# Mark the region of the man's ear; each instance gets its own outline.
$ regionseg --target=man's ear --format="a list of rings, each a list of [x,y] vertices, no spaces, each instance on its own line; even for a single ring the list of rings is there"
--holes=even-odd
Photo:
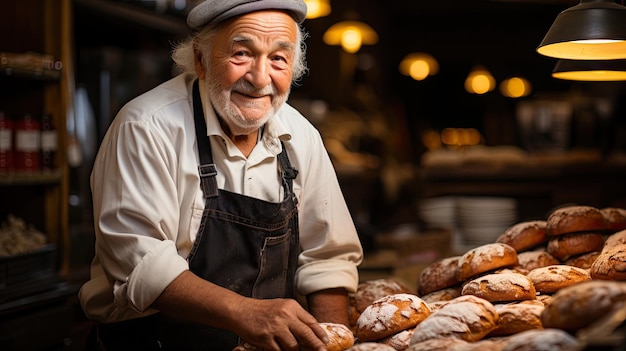
[[[196,73],[200,79],[204,79],[205,77],[205,68],[203,62],[203,54],[199,51],[198,50],[194,50],[194,57]]]

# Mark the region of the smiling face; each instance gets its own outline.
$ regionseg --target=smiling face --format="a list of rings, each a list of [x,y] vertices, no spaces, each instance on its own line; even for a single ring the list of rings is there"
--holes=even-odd
[[[204,79],[209,96],[220,117],[233,135],[246,135],[254,132],[276,113],[289,96],[293,73],[294,56],[297,49],[297,26],[293,19],[285,13],[278,11],[262,11],[244,15],[231,20],[222,26],[214,38],[207,68],[197,62],[197,71],[200,78]]]

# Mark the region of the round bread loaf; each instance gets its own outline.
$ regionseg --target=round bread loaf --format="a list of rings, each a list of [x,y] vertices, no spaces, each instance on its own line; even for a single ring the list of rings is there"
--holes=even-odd
[[[545,307],[541,315],[542,323],[545,328],[556,328],[572,332],[576,332],[580,329],[588,326],[603,316],[618,303],[626,301],[626,282],[596,280],[592,280],[570,286],[562,289],[553,295],[551,301]]]
[[[534,329],[521,332],[511,336],[504,347],[502,351],[537,351],[541,350],[552,351],[572,351],[579,350],[581,346],[575,337],[562,330],[556,329]]]
[[[462,348],[468,346],[471,344],[464,340],[453,337],[444,337],[442,338],[430,339],[411,344],[405,351],[450,351],[455,349],[455,347],[459,346]]]
[[[541,314],[544,308],[543,304],[538,305],[536,304],[514,303],[515,304],[494,305],[499,316],[497,328],[490,333],[489,336],[495,336],[512,335],[526,330],[537,329],[543,329],[541,318]]]
[[[606,238],[605,243],[603,249],[607,249],[612,247],[621,245],[626,244],[626,230],[621,230],[610,235]]]
[[[605,241],[603,233],[593,232],[578,232],[580,233],[564,234],[552,237],[548,240],[547,248],[547,252],[562,262],[570,258],[570,257],[590,252],[602,250]]]
[[[603,231],[607,229],[607,224],[601,211],[597,208],[590,206],[566,206],[555,210],[549,215],[546,221],[546,236],[553,236],[578,232],[599,231]]]
[[[526,274],[536,268],[543,267],[551,265],[559,264],[561,262],[544,250],[534,250],[532,251],[528,251],[522,252],[517,254],[519,267],[524,268],[527,272]]]
[[[568,259],[564,262],[565,264],[583,269],[590,269],[593,263],[597,258],[600,255],[601,251],[594,251],[591,252],[575,256]]]
[[[355,340],[354,335],[350,329],[346,325],[335,323],[329,323],[323,322],[318,324],[325,330],[328,337],[328,342],[325,344],[327,351],[342,351],[354,345]]]
[[[383,297],[394,294],[402,294],[400,293],[412,294],[413,292],[406,286],[394,279],[388,278],[378,279],[368,280],[359,284],[355,293],[355,307],[358,312],[361,313],[370,305],[375,301]]]
[[[461,286],[451,287],[442,289],[437,291],[434,291],[425,295],[421,296],[422,300],[430,304],[431,303],[439,301],[448,301],[460,296],[461,294]]]
[[[518,223],[505,230],[505,232],[498,237],[495,242],[507,244],[514,248],[518,253],[533,248],[546,242],[546,221],[542,220],[536,220],[532,221],[527,221]]]
[[[457,280],[462,282],[479,275],[488,272],[501,268],[518,266],[517,254],[514,248],[506,244],[500,243],[491,243],[476,247],[468,251],[459,258],[457,270]]]
[[[539,293],[536,298],[536,302],[537,301],[541,302],[544,306],[550,303],[552,296],[551,294],[543,294]]]
[[[418,293],[420,296],[459,284],[459,282],[456,277],[457,276],[458,262],[461,256],[454,256],[441,259],[432,263],[422,270],[418,278]]]
[[[590,275],[592,279],[611,280],[615,280],[622,281],[626,280],[626,244],[621,245],[616,245],[602,250],[589,269]]]
[[[430,306],[417,296],[410,294],[392,294],[379,299],[375,301],[364,310],[357,321],[356,330],[356,336],[361,341],[367,341],[378,340],[406,329],[414,327],[428,317],[431,313]]]
[[[436,339],[450,337],[456,338],[471,342],[479,340],[496,328],[497,325],[498,315],[492,303],[486,300],[473,295],[464,295],[448,302],[416,326],[411,339],[411,345],[431,339]]]
[[[363,343],[358,343],[347,349],[346,351],[396,351],[394,348],[388,345],[378,343],[374,342],[361,342]]]
[[[536,292],[533,283],[527,276],[517,273],[499,273],[495,274],[487,274],[466,282],[461,291],[461,295],[473,295],[484,299],[491,302],[517,301],[524,300],[531,300],[536,298]]]
[[[608,207],[600,209],[600,210],[604,217],[607,225],[607,230],[610,232],[614,232],[626,229],[626,209],[614,207]]]
[[[566,287],[586,281],[591,280],[590,274],[588,270],[562,264],[555,265],[537,268],[529,272],[527,277],[532,281],[536,291],[542,294],[551,294]]]

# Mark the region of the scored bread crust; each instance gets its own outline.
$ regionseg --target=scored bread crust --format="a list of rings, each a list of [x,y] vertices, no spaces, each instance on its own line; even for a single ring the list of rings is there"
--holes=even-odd
[[[361,341],[367,341],[378,340],[406,329],[414,327],[424,320],[432,313],[427,303],[417,296],[412,294],[392,294],[377,300],[370,305],[362,312],[357,321],[356,330],[356,336]]]
[[[418,278],[418,292],[420,296],[422,296],[432,292],[451,287],[459,283],[456,277],[457,276],[458,262],[461,256],[452,256],[435,261],[422,270]]]
[[[544,309],[544,305],[517,303],[512,304],[498,305],[495,306],[499,316],[497,328],[490,333],[489,336],[497,336],[512,335],[526,330],[537,329],[544,329],[541,320],[541,314]]]
[[[528,271],[528,272],[536,268],[543,267],[551,265],[559,264],[561,262],[545,250],[535,250],[533,251],[527,251],[518,253],[518,262],[519,266]]]
[[[486,300],[473,295],[464,295],[450,301],[435,311],[427,318],[416,326],[411,339],[411,344],[415,344],[430,339],[453,337],[472,342],[479,340],[495,329],[497,325],[498,315],[492,303]]]
[[[600,209],[600,210],[604,217],[607,225],[607,230],[611,232],[619,231],[625,229],[626,229],[626,209],[614,207],[608,207]]]
[[[573,256],[600,250],[604,247],[605,240],[603,234],[598,232],[577,232],[579,233],[565,234],[549,238],[546,250],[553,256],[563,262]]]
[[[626,280],[626,244],[623,244],[605,248],[598,256],[592,264],[589,270],[592,279],[609,280],[623,281]]]
[[[325,345],[327,351],[342,351],[354,345],[355,340],[354,335],[350,329],[346,326],[342,324],[334,323],[322,322],[318,324],[325,330],[328,337],[328,341]]]
[[[518,253],[530,249],[546,242],[547,239],[546,234],[546,220],[535,220],[533,221],[526,221],[515,224],[507,229],[494,242],[507,244],[513,247]]]
[[[412,293],[408,287],[394,279],[387,278],[368,280],[359,284],[355,293],[354,292],[355,306],[356,310],[360,313],[364,311],[366,307],[373,303],[375,301],[385,296],[401,293]]]
[[[603,231],[607,229],[607,224],[603,214],[598,208],[590,206],[567,206],[555,210],[547,217],[546,236],[553,236],[578,232],[593,231]]]
[[[484,275],[467,282],[463,287],[461,291],[461,295],[472,295],[477,296],[491,302],[519,301],[524,300],[532,300],[536,298],[536,292],[532,281],[525,275],[517,273],[497,273]]]
[[[563,264],[559,264],[538,268],[530,271],[527,277],[532,281],[535,287],[536,291],[542,294],[549,294],[554,293],[566,287],[586,281],[591,280],[590,272],[587,270],[576,267]]]
[[[514,248],[509,245],[501,243],[489,243],[467,251],[458,261],[457,280],[462,282],[481,274],[501,268],[518,266],[518,262],[517,253]]]

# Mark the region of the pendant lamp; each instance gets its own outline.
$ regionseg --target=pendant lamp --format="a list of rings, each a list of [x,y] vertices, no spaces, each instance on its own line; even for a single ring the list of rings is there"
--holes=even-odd
[[[563,59],[584,60],[603,60],[626,59],[626,7],[609,0],[581,0],[579,4],[565,10],[559,14],[541,43],[537,49],[538,53],[546,56]]]
[[[363,45],[372,45],[378,43],[378,35],[375,30],[366,23],[355,20],[346,20],[333,25],[323,34],[323,41],[329,45],[339,45],[347,52],[352,54],[357,52],[361,47]]]
[[[602,61],[590,60],[559,60],[556,65],[552,73],[552,77],[559,79],[581,81],[626,81],[626,60],[606,60]]]

